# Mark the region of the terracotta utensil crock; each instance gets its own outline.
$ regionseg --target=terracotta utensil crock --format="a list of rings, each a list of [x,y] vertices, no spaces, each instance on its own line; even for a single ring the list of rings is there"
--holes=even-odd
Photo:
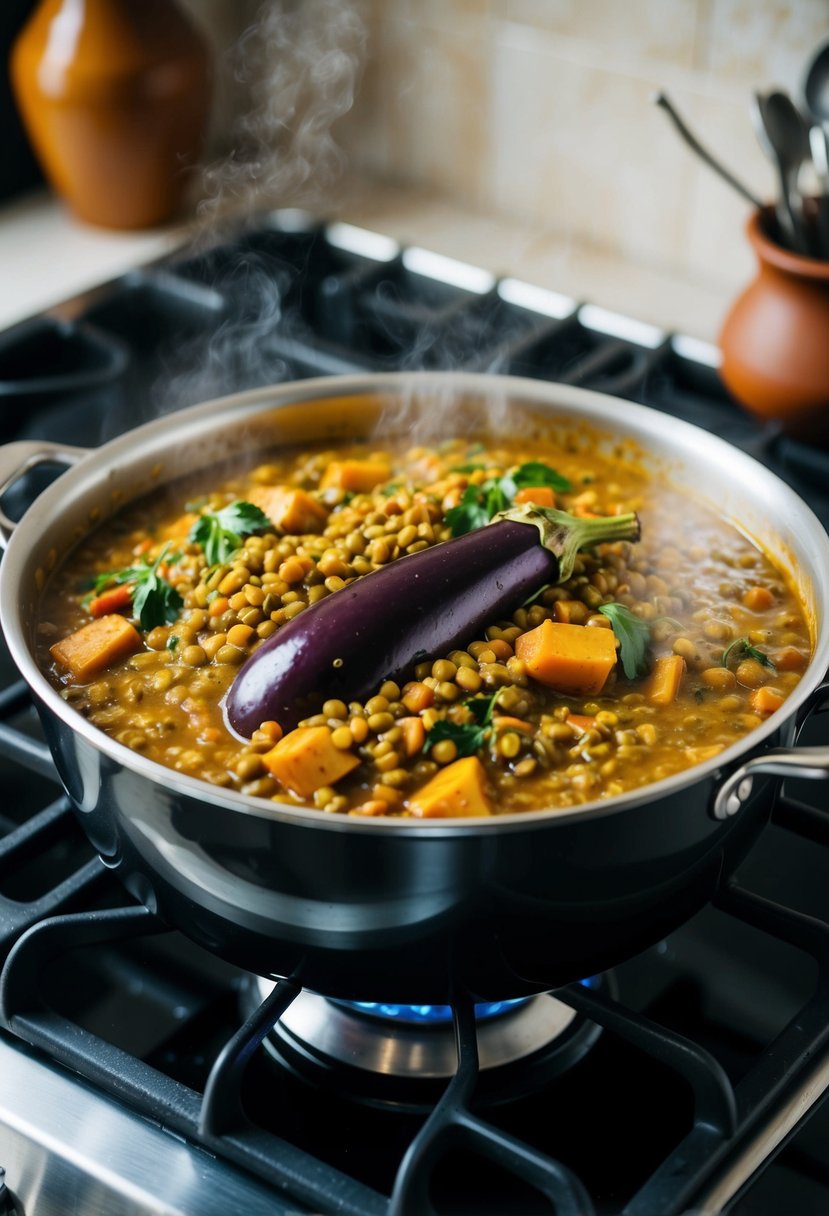
[[[760,420],[779,423],[786,432],[808,442],[829,443],[829,262],[790,253],[767,235],[772,215],[771,208],[752,214],[745,231],[758,260],[758,275],[733,304],[725,320],[720,337],[722,379],[735,398]]]
[[[10,67],[15,96],[31,141],[47,178],[79,218],[101,226],[126,229],[150,227],[171,219],[180,208],[187,183],[187,169],[198,156],[205,128],[210,100],[210,64],[206,43],[172,0],[41,0],[13,46]]]

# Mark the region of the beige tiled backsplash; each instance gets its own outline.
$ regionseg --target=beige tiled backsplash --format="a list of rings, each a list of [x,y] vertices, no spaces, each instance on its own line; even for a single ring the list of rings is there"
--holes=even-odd
[[[469,209],[636,260],[639,264],[730,289],[748,279],[753,262],[741,235],[748,206],[685,149],[663,112],[651,103],[654,90],[665,89],[709,148],[758,194],[770,197],[775,178],[755,139],[750,113],[752,91],[782,86],[796,92],[807,58],[829,35],[829,0],[342,0],[357,7],[367,22],[366,58],[355,106],[336,130],[358,172],[437,194]],[[214,0],[200,0],[206,7],[219,9]]]

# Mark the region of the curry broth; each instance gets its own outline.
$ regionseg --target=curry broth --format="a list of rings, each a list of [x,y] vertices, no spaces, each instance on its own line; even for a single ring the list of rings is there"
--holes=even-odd
[[[70,704],[111,737],[168,767],[251,795],[313,806],[330,813],[444,816],[567,807],[641,787],[710,758],[755,728],[789,696],[809,662],[812,644],[803,609],[782,572],[738,530],[643,468],[639,461],[579,436],[578,441],[459,439],[433,447],[347,445],[281,452],[244,472],[205,472],[134,504],[93,533],[52,576],[43,597],[38,633],[39,662]],[[264,721],[249,741],[234,737],[223,719],[222,700],[242,662],[286,622],[370,571],[449,538],[455,510],[471,499],[486,504],[490,490],[530,465],[549,467],[570,484],[550,491],[559,508],[579,515],[639,513],[643,538],[580,553],[572,578],[545,591],[459,650],[423,661],[401,685],[387,680],[366,703],[329,700],[299,726],[321,749],[320,777],[286,780],[280,724]],[[612,631],[618,656],[599,693],[580,695],[540,680],[519,654],[544,622]],[[295,508],[276,526],[260,527],[217,563],[191,535],[205,512],[216,514],[236,502],[288,502]],[[91,674],[72,668],[72,638],[89,623],[106,619],[125,641],[120,654]],[[167,620],[145,628],[137,617],[137,582],[101,576],[152,568],[159,579],[181,597],[180,610],[167,605]],[[639,674],[626,675],[631,659],[610,605],[620,605],[642,623]],[[365,486],[330,472],[353,462],[358,469],[374,468]],[[459,796],[446,776],[464,768]],[[110,593],[112,611],[98,612],[97,603]],[[470,755],[474,757],[475,787],[469,788]]]

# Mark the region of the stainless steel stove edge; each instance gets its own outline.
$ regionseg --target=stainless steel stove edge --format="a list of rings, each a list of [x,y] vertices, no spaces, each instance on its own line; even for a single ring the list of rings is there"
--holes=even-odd
[[[69,1212],[81,1212],[88,1216],[225,1216],[230,1212],[244,1212],[246,1216],[300,1216],[301,1211],[227,1162],[222,1162],[143,1119],[88,1087],[80,1078],[67,1073],[20,1045],[0,1036],[0,1162],[6,1169],[6,1183],[15,1198],[22,1216],[65,1216]]]

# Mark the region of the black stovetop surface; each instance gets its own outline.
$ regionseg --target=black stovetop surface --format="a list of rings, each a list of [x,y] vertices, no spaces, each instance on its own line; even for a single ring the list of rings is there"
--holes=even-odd
[[[395,250],[370,235],[278,215],[206,252],[188,253],[124,278],[0,336],[0,427],[3,440],[39,437],[92,446],[155,415],[228,391],[327,373],[445,367],[516,374],[581,385],[651,406],[716,432],[776,470],[829,524],[829,455],[757,426],[727,395],[702,345],[509,281],[496,283],[417,250]],[[730,890],[669,939],[617,969],[613,980],[618,1003],[602,1002],[588,1012],[606,1026],[595,1047],[567,1072],[518,1100],[474,1108],[494,1130],[563,1165],[584,1188],[545,1199],[537,1188],[496,1166],[479,1142],[452,1148],[432,1172],[432,1198],[439,1213],[628,1212],[628,1216],[689,1211],[709,1181],[711,1163],[739,1158],[754,1125],[770,1119],[821,1052],[829,1014],[829,885],[826,881],[829,835],[815,791],[793,782]],[[130,899],[94,856],[59,789],[28,695],[3,648],[0,665],[0,965],[13,950],[14,984],[8,984],[4,1035],[26,1041],[179,1134],[199,1142],[199,1109],[213,1063],[239,1025],[248,979],[176,934],[104,932],[102,945],[79,926],[91,913],[114,925]],[[209,1140],[210,1150],[269,1182],[300,1211],[371,1213],[408,1211],[400,1195],[388,1206],[400,1164],[427,1114],[376,1107],[338,1092],[333,1075],[308,1082],[275,1067],[260,1053],[242,1080],[244,1106],[256,1129]],[[741,1215],[829,1212],[827,1117],[819,1111],[744,1188],[728,1210]],[[28,951],[13,948],[25,932],[51,916],[77,917],[50,944]],[[30,479],[5,498],[8,513],[19,513],[44,482]],[[693,1067],[678,1062],[686,1041],[701,1058]],[[807,726],[807,742],[826,742],[819,722]]]

